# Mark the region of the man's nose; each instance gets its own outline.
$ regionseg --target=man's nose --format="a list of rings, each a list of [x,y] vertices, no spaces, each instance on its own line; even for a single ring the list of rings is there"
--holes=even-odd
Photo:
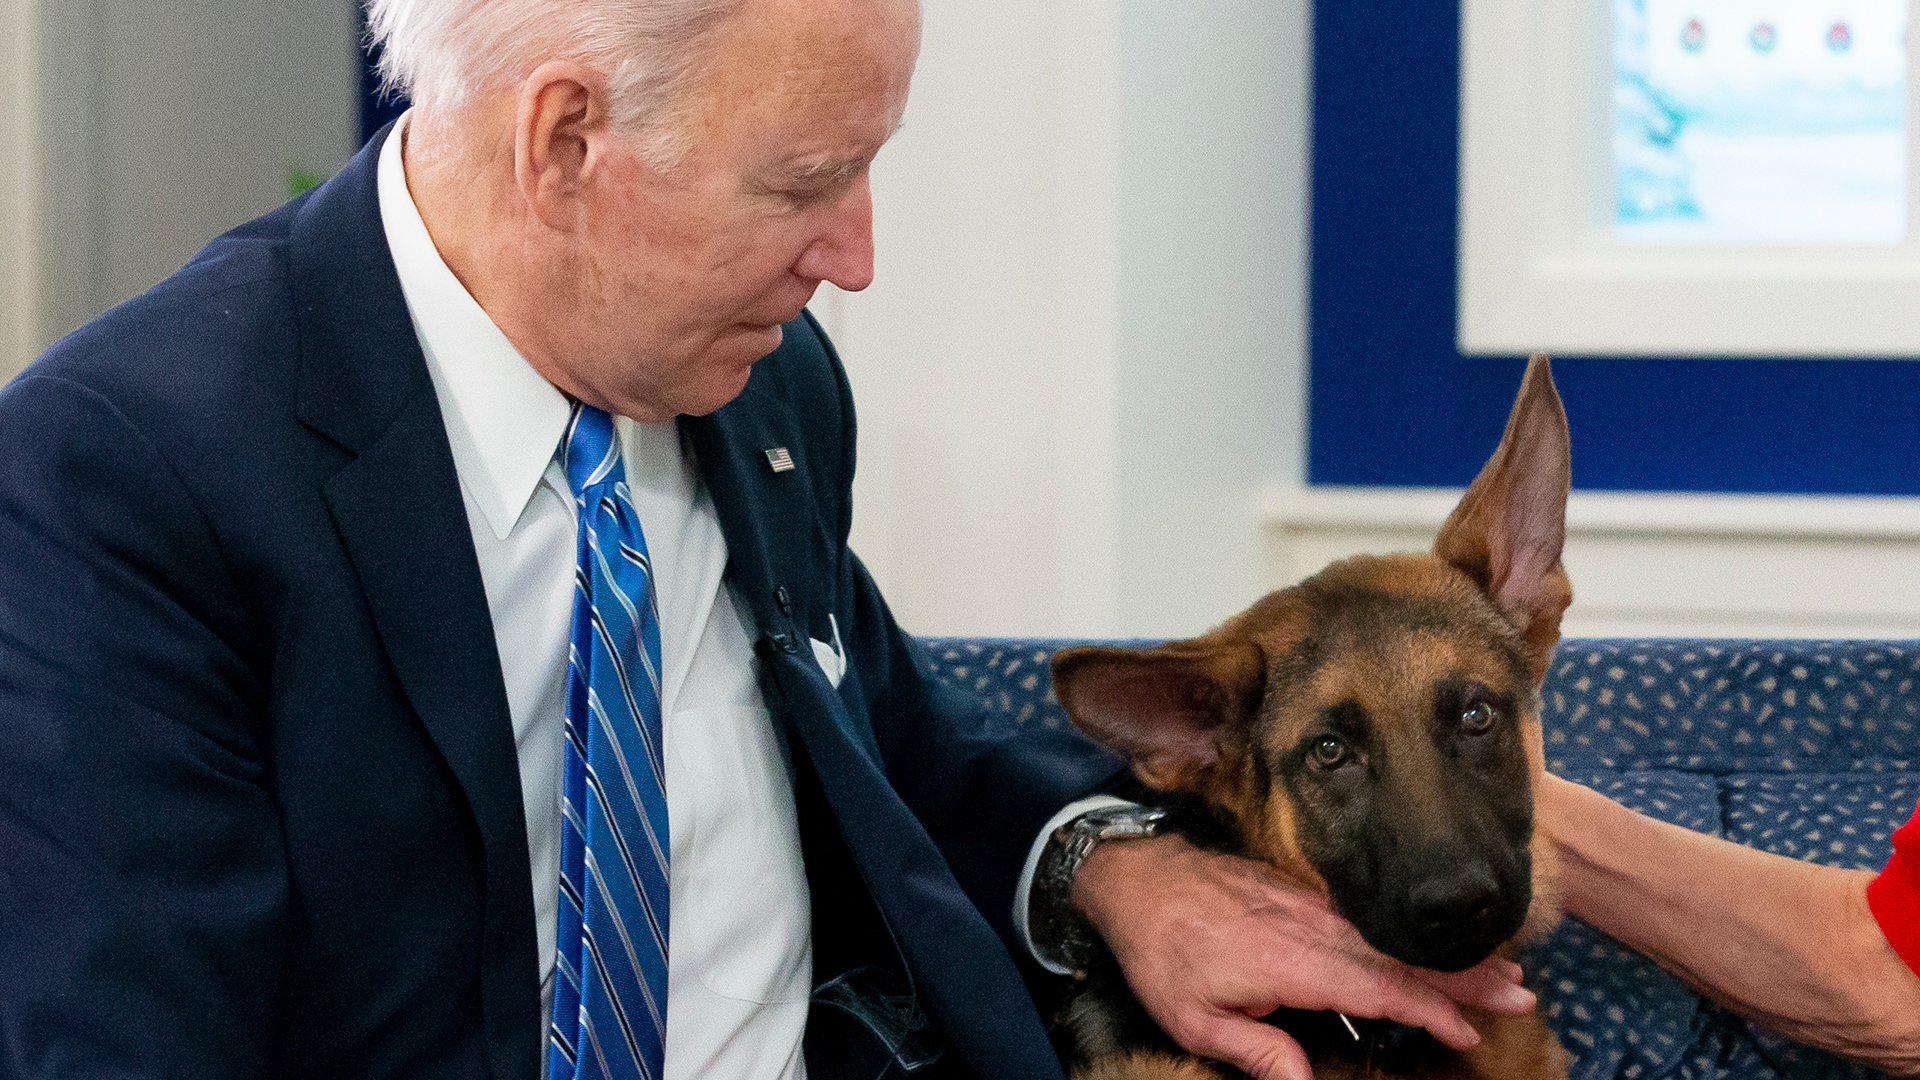
[[[795,273],[805,278],[830,282],[842,290],[856,293],[870,285],[874,276],[874,254],[871,191],[863,176],[831,207],[822,231],[804,251],[794,267]]]

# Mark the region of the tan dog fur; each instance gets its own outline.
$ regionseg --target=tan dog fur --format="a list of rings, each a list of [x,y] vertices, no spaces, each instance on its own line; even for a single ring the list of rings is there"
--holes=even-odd
[[[1430,555],[1360,556],[1339,562],[1297,586],[1271,594],[1207,635],[1142,651],[1093,647],[1065,650],[1055,659],[1056,689],[1077,726],[1128,755],[1136,777],[1151,789],[1197,795],[1237,838],[1239,853],[1271,863],[1285,877],[1332,900],[1335,892],[1315,864],[1333,865],[1344,851],[1313,831],[1310,810],[1323,796],[1314,770],[1361,766],[1378,789],[1390,783],[1403,843],[1417,845],[1463,813],[1449,803],[1469,796],[1445,763],[1467,752],[1484,755],[1484,774],[1528,787],[1508,794],[1530,827],[1531,790],[1544,768],[1537,696],[1572,590],[1560,561],[1569,473],[1566,420],[1544,356],[1531,360],[1499,447],[1444,525]],[[1371,1069],[1371,1075],[1499,1080],[1563,1080],[1565,1056],[1537,1013],[1515,1017],[1468,1010],[1481,1045],[1411,1074]],[[1096,1001],[1071,1006],[1083,1061],[1074,1080],[1189,1080],[1233,1073],[1222,1064],[1116,1044]],[[1542,936],[1559,918],[1552,861],[1544,835],[1507,829],[1530,854],[1531,900],[1518,931],[1496,949],[1511,958],[1520,942]],[[1319,1078],[1359,1078],[1364,1059],[1356,1046],[1303,1038]],[[1365,717],[1367,743],[1341,760],[1325,747],[1330,713]],[[1498,724],[1512,725],[1500,745],[1478,727],[1484,702]],[[1469,701],[1460,732],[1443,713],[1454,700]],[[1435,688],[1468,686],[1456,700]]]

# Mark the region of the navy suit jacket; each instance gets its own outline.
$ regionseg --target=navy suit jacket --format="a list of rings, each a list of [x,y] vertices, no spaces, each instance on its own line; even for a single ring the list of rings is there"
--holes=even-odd
[[[376,139],[331,183],[217,240],[170,280],[71,335],[0,392],[0,1077],[536,1077],[542,1046],[533,904],[517,761],[495,643],[448,439],[383,236],[375,192]],[[755,616],[766,701],[798,752],[803,832],[838,844],[837,862],[807,850],[823,957],[895,945],[822,941],[822,932],[894,939],[920,995],[961,1059],[982,1077],[1057,1077],[1057,1066],[1009,946],[1006,911],[1025,846],[1051,810],[1112,772],[1114,760],[1069,733],[997,729],[976,706],[926,683],[923,662],[847,544],[855,421],[844,371],[815,322],[803,316],[725,409],[682,421],[730,545],[729,582]],[[839,626],[849,670],[837,689],[827,682],[806,639],[834,640],[828,616]],[[774,474],[763,451],[783,445],[798,468]],[[833,922],[849,903],[880,918]]]

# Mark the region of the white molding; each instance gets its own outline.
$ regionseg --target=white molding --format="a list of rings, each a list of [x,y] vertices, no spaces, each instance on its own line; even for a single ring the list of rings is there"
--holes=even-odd
[[[1920,499],[1576,492],[1569,501],[1565,560],[1576,590],[1564,632],[1576,636],[1920,637]],[[1333,559],[1359,553],[1426,549],[1460,494],[1458,489],[1273,488],[1260,491],[1253,504],[1268,536],[1269,589],[1294,583]]]
[[[1467,354],[1512,354],[1541,350],[1564,355],[1920,356],[1920,306],[1911,301],[1920,285],[1920,215],[1910,194],[1908,240],[1899,246],[1628,246],[1612,241],[1603,206],[1611,190],[1604,138],[1609,38],[1602,22],[1608,5],[1590,0],[1467,0],[1463,6],[1460,138],[1460,226],[1458,347]],[[1920,139],[1909,138],[1909,185],[1920,191]],[[1920,64],[1909,74],[1909,128],[1920,108]]]
[[[37,0],[0,0],[0,383],[7,381],[32,359],[38,345],[39,245],[37,182],[39,163],[36,129],[40,113],[38,88],[39,56]]]

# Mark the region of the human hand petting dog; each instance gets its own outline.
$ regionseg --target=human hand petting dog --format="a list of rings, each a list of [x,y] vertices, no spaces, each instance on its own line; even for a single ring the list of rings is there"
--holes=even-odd
[[[1525,1013],[1534,1006],[1534,994],[1520,986],[1521,967],[1494,956],[1452,975],[1413,967],[1374,951],[1320,896],[1287,881],[1262,862],[1202,851],[1176,835],[1096,847],[1074,881],[1073,899],[1111,948],[1136,996],[1159,1025],[1187,1050],[1231,1063],[1259,1080],[1312,1080],[1312,1070],[1303,1050],[1287,1033],[1258,1019],[1282,1007],[1339,1011],[1353,1017],[1384,1018],[1421,1027],[1454,1049],[1472,1048],[1481,1038],[1460,1012],[1463,1005],[1504,1013]]]

